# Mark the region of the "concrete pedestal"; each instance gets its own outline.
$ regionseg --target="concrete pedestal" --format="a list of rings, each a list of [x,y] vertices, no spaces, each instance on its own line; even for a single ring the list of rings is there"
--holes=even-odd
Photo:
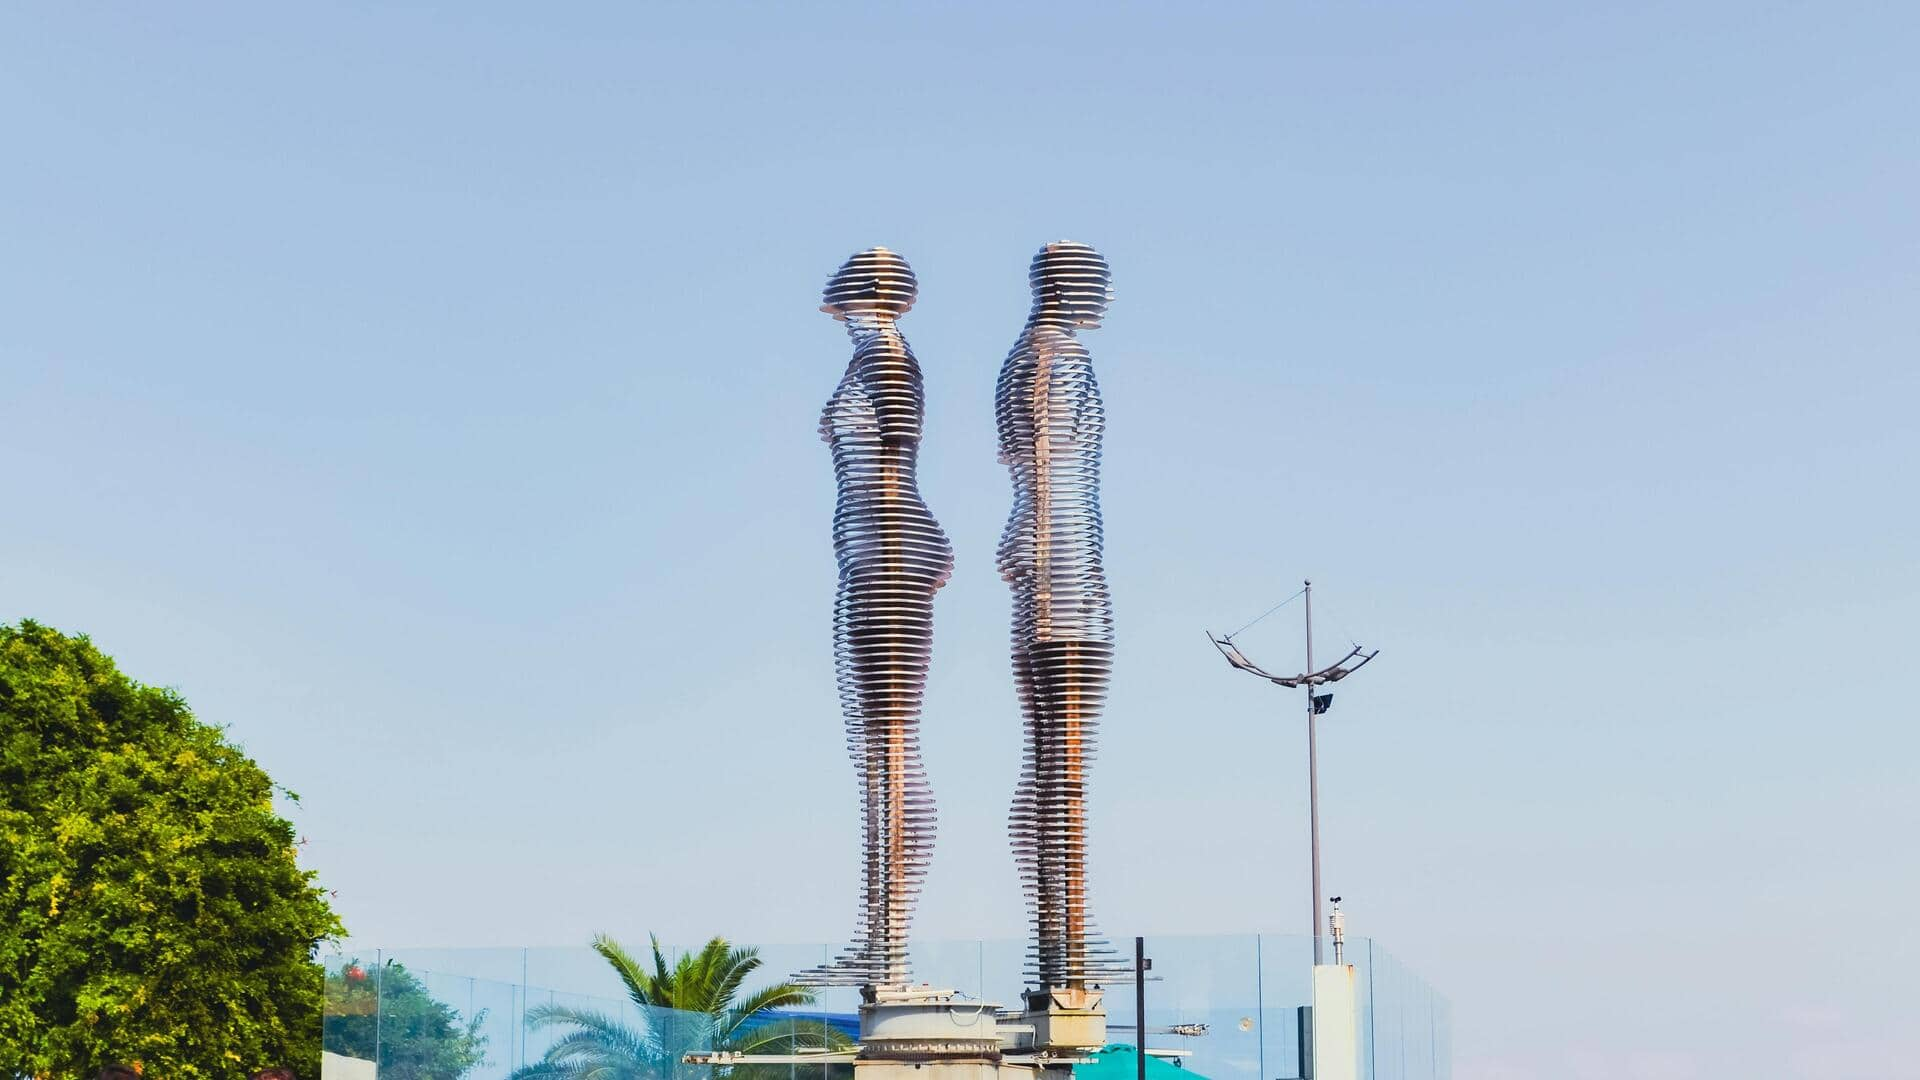
[[[854,1062],[855,1080],[1002,1080],[1001,1037],[998,1026],[998,1005],[960,1000],[953,991],[879,989],[860,1008],[861,1033],[860,1050]]]
[[[690,1052],[682,1059],[686,1064],[715,1066],[852,1064],[856,1080],[1071,1080],[1072,1066],[1105,1043],[1105,1020],[1098,990],[1026,995],[1028,1008],[1021,1022],[1002,1025],[999,1005],[962,999],[956,992],[921,988],[868,988],[864,989],[860,1015],[861,1038],[857,1050],[790,1054],[737,1054],[729,1052]],[[1035,1042],[1035,1031],[1043,1032],[1049,1043]]]
[[[1023,1024],[1032,1025],[1030,1049],[1061,1055],[1098,1051],[1107,1044],[1107,1030],[1102,991],[1095,989],[1029,991],[1025,996],[1025,1010],[1021,1018]]]

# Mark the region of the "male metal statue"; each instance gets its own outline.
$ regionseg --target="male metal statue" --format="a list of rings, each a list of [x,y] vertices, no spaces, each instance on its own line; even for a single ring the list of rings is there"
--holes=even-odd
[[[1001,460],[1009,467],[1015,496],[1012,511],[998,551],[999,570],[1013,590],[1012,665],[1025,724],[1024,769],[1013,801],[1010,831],[1033,921],[1028,970],[1041,990],[1077,990],[1121,970],[1087,918],[1086,777],[1098,718],[1105,702],[1113,652],[1111,605],[1104,573],[1098,474],[1104,415],[1090,357],[1076,334],[1099,325],[1110,298],[1108,263],[1088,245],[1064,241],[1047,245],[1033,258],[1028,275],[1034,298],[1031,315],[999,374],[996,402]]]
[[[838,959],[797,977],[810,984],[904,987],[908,980],[908,922],[933,842],[935,811],[920,759],[918,726],[930,656],[933,596],[953,571],[952,548],[917,491],[916,466],[924,418],[923,380],[918,364],[895,323],[915,302],[917,280],[905,259],[878,246],[850,257],[825,287],[823,310],[844,323],[855,347],[852,360],[823,413],[820,430],[832,453],[838,489],[833,535],[840,576],[834,623],[838,685],[850,748],[862,788],[864,873],[859,933]]]

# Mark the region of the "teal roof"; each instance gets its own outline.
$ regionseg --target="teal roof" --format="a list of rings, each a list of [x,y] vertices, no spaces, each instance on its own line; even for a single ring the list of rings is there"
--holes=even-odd
[[[1132,1044],[1109,1044],[1093,1055],[1094,1062],[1072,1066],[1075,1080],[1137,1080],[1137,1060],[1135,1048]],[[1147,1080],[1206,1080],[1163,1059],[1148,1055],[1146,1063]]]

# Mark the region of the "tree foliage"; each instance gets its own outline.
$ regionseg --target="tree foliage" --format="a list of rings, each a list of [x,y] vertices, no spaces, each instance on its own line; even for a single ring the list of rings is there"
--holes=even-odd
[[[379,1063],[379,1075],[385,1080],[455,1080],[483,1061],[488,1040],[481,1032],[487,1013],[483,1009],[462,1023],[457,1010],[433,997],[420,979],[396,962],[368,970],[354,959],[327,973],[324,1043],[326,1050]]]
[[[132,681],[88,641],[28,621],[0,628],[0,1076],[85,1077],[109,1062],[137,1063],[145,1075],[180,1080],[235,1077],[266,1066],[286,1065],[305,1077],[318,1075],[322,985],[313,950],[342,929],[312,875],[297,866],[292,826],[275,812],[273,782],[221,730],[197,721],[178,694]]]
[[[812,1004],[812,993],[787,981],[742,994],[746,979],[762,965],[754,948],[734,948],[717,936],[699,950],[669,960],[653,938],[650,967],[607,936],[595,937],[593,947],[618,975],[639,1015],[637,1024],[599,1011],[563,1005],[539,1005],[528,1012],[528,1024],[537,1027],[561,1026],[568,1029],[538,1062],[515,1071],[513,1080],[656,1080],[709,1074],[709,1070],[681,1066],[681,1055],[694,1049],[769,1054],[808,1049],[838,1049],[849,1045],[847,1038],[819,1021],[796,1017],[772,1017],[770,1011]],[[728,1080],[765,1080],[823,1076],[822,1067],[736,1066],[711,1072]]]

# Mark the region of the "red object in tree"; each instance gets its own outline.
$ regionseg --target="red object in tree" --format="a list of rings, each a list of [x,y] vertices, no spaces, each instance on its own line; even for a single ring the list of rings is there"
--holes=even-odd
[[[361,967],[356,964],[348,967],[343,974],[348,980],[357,982],[362,981],[366,978],[366,973]]]

